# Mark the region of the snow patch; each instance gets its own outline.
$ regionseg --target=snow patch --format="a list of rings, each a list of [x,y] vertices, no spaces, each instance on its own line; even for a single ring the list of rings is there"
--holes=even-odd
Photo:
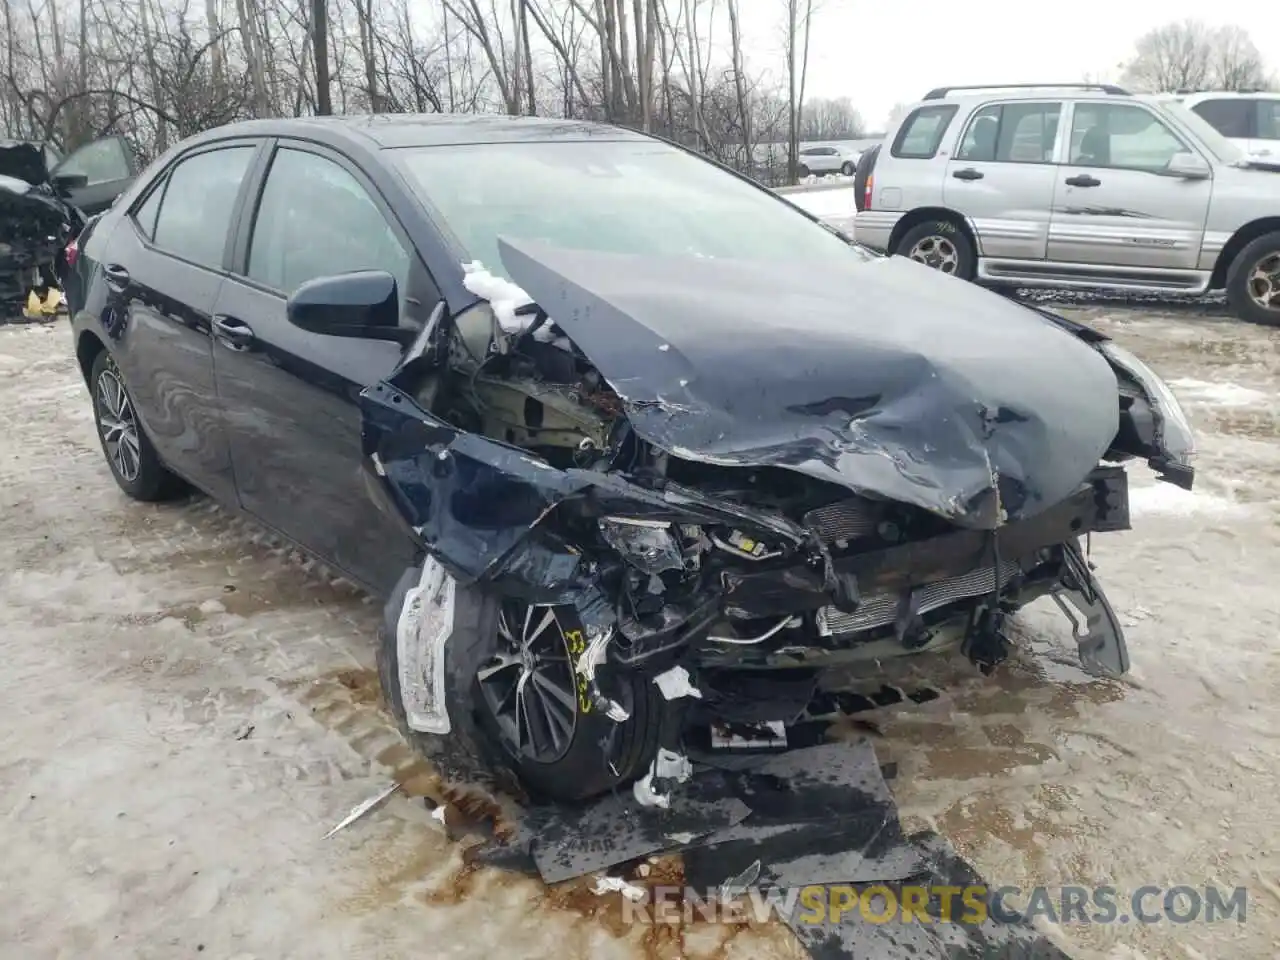
[[[1224,513],[1237,511],[1241,508],[1239,504],[1225,498],[1205,493],[1185,490],[1168,483],[1160,483],[1149,486],[1132,487],[1129,493],[1129,506],[1131,515],[1164,515],[1187,516],[1198,514]]]
[[[856,212],[853,188],[849,188],[784,194],[785,199],[818,218],[852,218]]]
[[[1265,403],[1270,397],[1265,392],[1231,383],[1217,383],[1190,378],[1169,381],[1169,385],[1177,390],[1180,400],[1222,406],[1247,406]]]

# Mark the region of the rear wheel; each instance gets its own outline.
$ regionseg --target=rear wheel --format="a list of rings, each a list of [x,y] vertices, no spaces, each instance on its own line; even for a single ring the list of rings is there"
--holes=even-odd
[[[895,247],[894,253],[914,260],[941,272],[967,280],[972,279],[976,265],[976,257],[973,245],[966,234],[954,221],[942,219],[931,219],[918,224],[906,232]]]
[[[854,163],[847,161],[843,163],[840,171],[843,176],[850,177],[854,175],[856,171],[856,167]]]
[[[797,176],[802,179],[809,177],[811,173],[810,169],[806,165],[802,164],[797,168]]]
[[[136,415],[136,410],[121,373],[105,349],[96,356],[90,372],[90,384],[95,422],[102,449],[118,486],[133,499],[149,502],[169,499],[181,492],[182,482],[164,467]]]
[[[1226,289],[1228,302],[1235,314],[1246,321],[1271,326],[1280,325],[1280,231],[1259,237],[1248,244],[1237,256],[1228,270]]]

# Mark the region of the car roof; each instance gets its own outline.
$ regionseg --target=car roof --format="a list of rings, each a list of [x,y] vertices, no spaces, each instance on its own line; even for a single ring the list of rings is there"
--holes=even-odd
[[[1196,91],[1192,92],[1181,92],[1175,95],[1186,101],[1193,101],[1197,102],[1207,99],[1280,99],[1280,92],[1274,91]]]
[[[364,141],[366,146],[376,149],[518,142],[629,140],[650,140],[644,135],[625,128],[587,121],[500,115],[435,113],[416,114],[339,115],[322,117],[278,118],[244,121],[214,128],[196,139],[224,139],[247,136],[289,136],[326,141]]]

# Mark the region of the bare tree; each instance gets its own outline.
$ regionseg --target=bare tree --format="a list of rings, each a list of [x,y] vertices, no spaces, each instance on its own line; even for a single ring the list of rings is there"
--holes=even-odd
[[[1133,57],[1122,65],[1124,82],[1136,89],[1151,92],[1191,91],[1213,89],[1231,90],[1254,89],[1267,86],[1269,82],[1261,55],[1245,30],[1237,26],[1210,28],[1201,21],[1190,19],[1156,27],[1137,40]]]

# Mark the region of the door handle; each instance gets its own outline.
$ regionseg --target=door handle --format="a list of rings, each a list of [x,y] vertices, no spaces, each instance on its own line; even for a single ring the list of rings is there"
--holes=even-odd
[[[230,316],[218,314],[212,318],[212,325],[216,338],[233,349],[243,350],[251,346],[255,338],[252,330],[248,325],[236,318]]]
[[[1082,174],[1065,179],[1065,183],[1070,186],[1083,187],[1093,187],[1101,185],[1101,181],[1087,174]]]
[[[104,275],[108,286],[117,291],[122,291],[130,284],[130,275],[127,269],[118,264],[109,264],[103,267]]]
[[[984,178],[985,174],[973,168],[966,168],[952,172],[952,176],[957,179],[964,181],[974,181]]]

